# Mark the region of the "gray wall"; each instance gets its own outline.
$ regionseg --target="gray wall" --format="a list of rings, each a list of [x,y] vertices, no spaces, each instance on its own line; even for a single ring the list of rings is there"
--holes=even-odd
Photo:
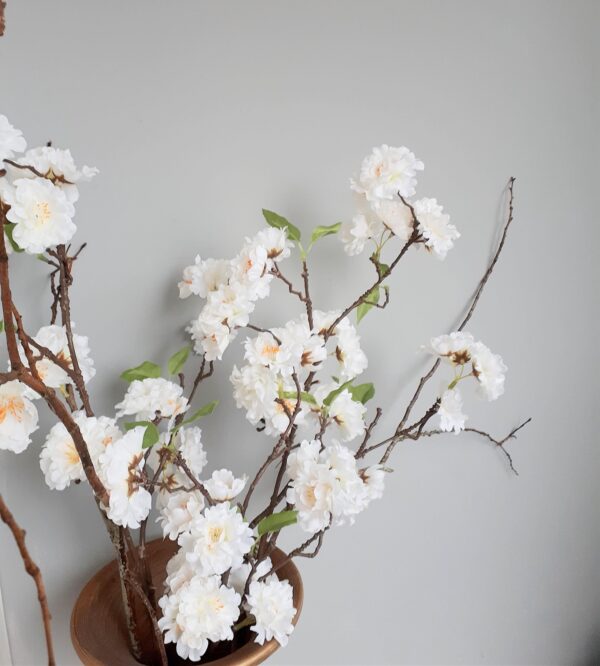
[[[272,659],[277,664],[595,664],[600,663],[599,452],[594,413],[598,391],[598,87],[598,2],[273,2],[119,2],[11,0],[7,11],[7,35],[0,40],[2,112],[25,131],[31,145],[51,139],[102,172],[83,192],[77,211],[81,239],[90,244],[77,268],[74,309],[78,329],[89,336],[99,371],[92,387],[97,410],[108,412],[120,396],[119,371],[145,358],[163,361],[183,340],[182,328],[196,306],[176,300],[178,272],[198,251],[207,256],[232,256],[244,235],[258,230],[263,206],[280,211],[305,230],[351,215],[348,178],[374,144],[409,145],[426,164],[419,193],[439,197],[463,235],[444,263],[415,252],[392,279],[392,307],[367,318],[360,327],[384,416],[380,433],[390,433],[424,363],[418,345],[451,327],[483,270],[499,228],[502,190],[510,174],[516,176],[516,221],[504,256],[470,328],[509,364],[506,395],[494,404],[468,403],[471,422],[500,435],[531,414],[534,422],[510,448],[521,476],[511,476],[501,454],[473,436],[447,437],[397,448],[386,497],[363,514],[354,528],[341,528],[330,535],[319,559],[301,562],[306,588],[306,610],[288,648]],[[60,664],[77,663],[68,639],[68,619],[78,588],[112,553],[86,487],[48,492],[36,462],[42,433],[22,456],[0,454],[0,487],[29,531],[31,550],[42,563],[54,615]],[[231,351],[202,398],[221,398],[220,414],[203,425],[211,465],[231,464],[237,472],[253,469],[269,446],[234,409],[227,378],[238,351]],[[44,655],[33,588],[3,530],[0,574],[15,664],[42,664]],[[315,298],[324,309],[349,300],[367,283],[368,261],[346,259],[337,241],[327,239],[314,253]],[[18,256],[14,270],[18,296],[32,329],[46,321],[43,266]],[[268,326],[297,307],[280,294],[260,309],[257,320]]]

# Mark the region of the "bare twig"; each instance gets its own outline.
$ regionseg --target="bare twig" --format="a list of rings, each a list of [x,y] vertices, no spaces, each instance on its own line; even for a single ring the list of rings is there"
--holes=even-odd
[[[1,494],[0,497],[0,518],[8,527],[11,531],[16,543],[27,573],[32,577],[36,586],[42,617],[44,628],[49,666],[55,666],[56,663],[53,648],[53,644],[51,628],[51,616],[48,605],[45,588],[41,572],[39,568],[32,559],[26,546],[25,539],[25,531],[19,527],[14,517],[8,508]]]

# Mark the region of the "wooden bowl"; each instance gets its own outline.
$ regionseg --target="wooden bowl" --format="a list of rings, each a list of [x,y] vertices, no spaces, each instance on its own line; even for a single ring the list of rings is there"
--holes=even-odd
[[[112,561],[97,572],[83,588],[74,606],[71,618],[71,639],[77,654],[85,666],[140,666],[129,651],[124,613],[121,603],[121,591],[116,560]],[[209,661],[202,658],[201,663],[210,663],[215,666],[254,666],[263,662],[280,647],[274,639],[260,646],[253,641],[254,634],[246,629],[248,641],[229,655]],[[176,543],[168,540],[157,539],[147,545],[148,558],[151,565],[151,574],[159,594],[162,590],[165,577],[166,563],[178,549]],[[297,611],[293,623],[299,619],[303,601],[303,588],[300,573],[292,561],[278,570],[278,577],[289,580],[293,588],[294,605]],[[170,664],[188,664],[192,662],[180,660],[173,649],[168,650]],[[277,548],[270,557],[276,566],[286,555]]]

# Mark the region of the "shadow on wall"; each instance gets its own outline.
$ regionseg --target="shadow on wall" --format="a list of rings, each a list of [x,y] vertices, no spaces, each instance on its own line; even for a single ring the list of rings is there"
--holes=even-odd
[[[581,661],[576,666],[596,666],[600,665],[600,620],[599,620],[593,632],[588,639],[584,650],[584,654]]]

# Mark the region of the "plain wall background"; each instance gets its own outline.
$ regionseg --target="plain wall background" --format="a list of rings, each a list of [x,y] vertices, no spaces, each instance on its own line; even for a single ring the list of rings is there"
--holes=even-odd
[[[73,309],[78,331],[89,336],[99,374],[90,386],[97,411],[109,414],[124,390],[119,371],[147,358],[163,362],[184,340],[183,328],[200,303],[178,301],[175,283],[195,255],[232,257],[244,237],[261,228],[261,206],[283,213],[304,230],[350,217],[353,208],[347,181],[374,144],[408,145],[426,164],[418,194],[440,200],[463,235],[445,262],[413,252],[391,280],[392,306],[367,317],[359,328],[371,363],[365,378],[377,384],[376,403],[385,409],[379,433],[390,434],[428,359],[418,353],[420,344],[452,327],[483,271],[502,223],[503,190],[509,176],[516,176],[516,219],[503,256],[469,329],[504,358],[509,367],[505,396],[491,405],[468,400],[469,423],[501,436],[530,414],[535,420],[510,447],[521,476],[512,476],[502,455],[476,436],[448,436],[396,448],[385,499],[372,505],[355,526],[330,533],[318,560],[300,560],[307,595],[302,618],[288,648],[274,656],[273,664],[596,664],[600,662],[599,453],[596,419],[598,392],[598,119],[598,2],[489,2],[191,2],[56,0],[13,0],[8,3],[6,36],[0,39],[0,111],[23,130],[31,146],[47,142],[72,149],[77,162],[99,166],[102,175],[83,187],[77,209],[78,239],[90,243],[76,269]],[[47,490],[36,459],[50,420],[46,417],[33,445],[22,456],[0,453],[0,487],[28,532],[29,544],[46,577],[60,664],[77,664],[68,636],[69,612],[82,584],[112,553],[87,487],[76,487],[62,493]],[[211,470],[227,464],[237,472],[251,472],[268,450],[269,439],[254,432],[233,404],[228,377],[240,345],[229,351],[200,400],[221,399],[218,415],[202,423]],[[45,657],[34,589],[5,530],[0,530],[0,575],[15,665],[43,664]],[[326,239],[311,257],[316,305],[326,309],[355,299],[372,275],[367,258],[347,259],[337,239]],[[33,332],[48,319],[43,265],[29,258],[15,258],[16,294]],[[274,325],[298,309],[278,288],[276,298],[260,307],[254,323]],[[421,406],[429,405],[437,386],[433,381]],[[290,531],[288,545],[303,536]]]

